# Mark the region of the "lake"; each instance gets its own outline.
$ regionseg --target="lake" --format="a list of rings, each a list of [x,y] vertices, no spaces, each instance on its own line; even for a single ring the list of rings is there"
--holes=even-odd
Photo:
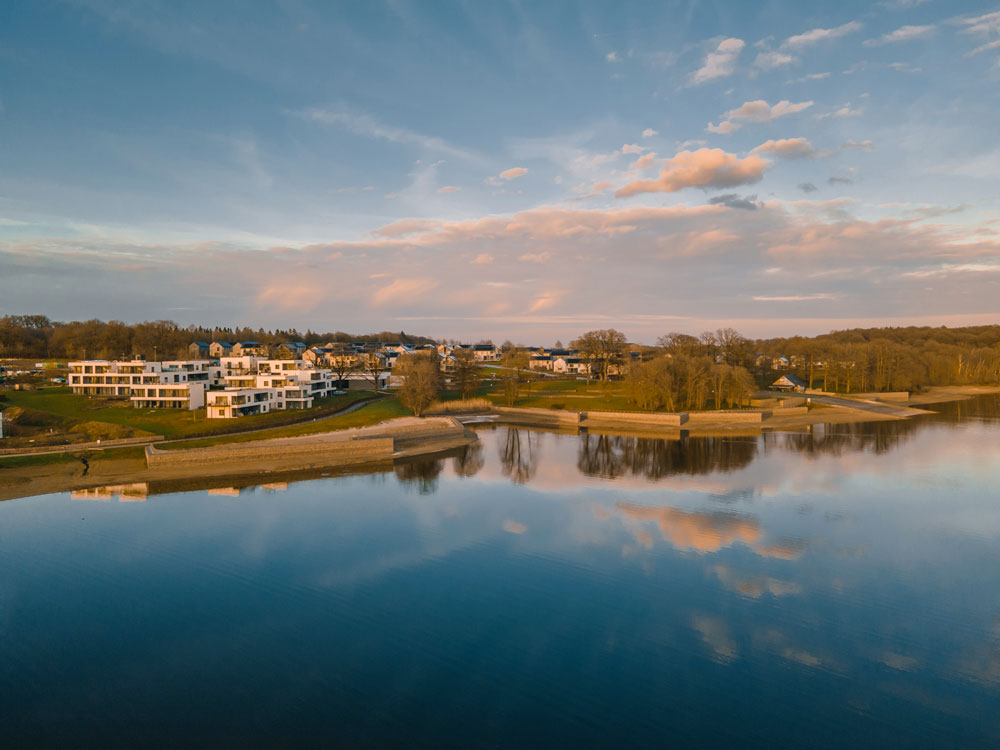
[[[1000,398],[990,396],[931,407],[940,414],[911,421],[814,427],[810,432],[676,440],[565,434],[492,426],[479,428],[480,444],[449,457],[401,464],[391,472],[147,496],[140,488],[43,496],[0,502],[0,721],[6,746],[156,745],[746,747],[1000,747]]]

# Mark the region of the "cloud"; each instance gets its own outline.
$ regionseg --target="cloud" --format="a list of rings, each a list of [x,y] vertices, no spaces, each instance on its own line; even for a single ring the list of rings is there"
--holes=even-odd
[[[795,103],[783,99],[772,106],[764,100],[746,101],[740,106],[725,113],[719,125],[708,124],[707,129],[712,132],[727,134],[734,132],[747,123],[766,123],[783,117],[801,112],[813,106],[813,100]]]
[[[756,210],[763,204],[757,202],[757,195],[755,194],[742,197],[735,193],[728,193],[712,197],[707,202],[712,205],[723,205],[733,209]]]
[[[774,296],[756,295],[751,298],[755,301],[776,302],[793,302],[823,300],[832,300],[837,299],[837,295],[826,293],[818,293],[816,294],[780,296]]]
[[[485,162],[480,156],[468,150],[453,146],[440,138],[421,134],[402,128],[386,125],[369,115],[352,112],[345,109],[327,109],[319,107],[313,107],[291,113],[305,120],[325,124],[339,126],[357,135],[379,139],[398,144],[413,145],[427,151],[447,155],[471,162],[480,163]]]
[[[885,34],[879,37],[866,40],[862,43],[868,47],[909,41],[926,38],[933,34],[935,28],[934,25],[906,25]]]
[[[474,258],[470,263],[481,265],[490,264],[494,262],[495,258],[491,255],[487,253],[481,253]]]
[[[809,193],[817,191],[818,189],[813,183],[807,182],[799,183],[797,186],[802,192]]]
[[[710,122],[706,125],[706,130],[713,133],[727,135],[739,130],[742,126],[730,121],[722,121],[717,125]]]
[[[751,150],[750,154],[771,154],[778,157],[793,159],[809,157],[818,153],[808,139],[799,137],[789,139],[769,140]]]
[[[461,190],[461,188],[456,186],[452,186],[443,186],[437,189],[437,193],[448,193],[457,192]]]
[[[614,63],[622,61],[617,55],[616,51],[611,51],[604,56],[607,62]]]
[[[527,526],[521,523],[510,520],[505,520],[502,526],[503,530],[507,532],[519,535],[525,533]]]
[[[853,180],[849,178],[843,177],[832,176],[827,179],[828,183],[832,185],[839,184],[849,185],[853,184]]]
[[[651,167],[656,157],[656,152],[650,152],[641,156],[634,162],[630,165],[632,169],[645,169]]]
[[[659,135],[659,132],[651,128],[647,128],[643,130],[641,136],[644,138],[653,137]]]
[[[873,151],[874,147],[873,142],[869,139],[861,141],[856,141],[848,138],[841,147],[844,150],[850,150]]]
[[[769,51],[759,53],[755,59],[754,64],[755,66],[765,70],[770,70],[793,63],[795,59],[792,55],[778,51]]]
[[[712,80],[732,75],[735,69],[736,62],[745,45],[743,40],[736,38],[727,38],[720,42],[714,51],[707,55],[703,64],[693,75],[691,81],[696,85]]]
[[[696,151],[681,151],[666,162],[657,179],[640,179],[628,184],[615,193],[615,197],[625,197],[647,192],[675,192],[689,187],[722,188],[754,183],[760,181],[768,165],[765,161],[754,155],[741,158],[720,149],[703,148]]]
[[[815,80],[822,80],[830,77],[830,72],[821,72],[806,75],[798,78],[787,81],[788,84],[799,83]]]
[[[428,292],[438,286],[438,282],[429,278],[413,278],[409,279],[398,279],[374,292],[371,298],[371,304],[376,307],[391,305],[411,304]]]
[[[839,38],[858,31],[863,27],[861,23],[853,21],[834,28],[816,28],[804,33],[789,37],[783,42],[782,46],[790,49],[799,50],[823,41]]]
[[[503,171],[498,175],[501,179],[509,181],[522,176],[528,173],[528,169],[521,167],[515,167]]]
[[[549,309],[558,304],[561,299],[565,296],[565,291],[550,290],[540,293],[534,300],[528,310],[529,313],[534,313]]]
[[[645,150],[642,146],[635,144],[624,144],[620,150],[621,154],[641,154]]]

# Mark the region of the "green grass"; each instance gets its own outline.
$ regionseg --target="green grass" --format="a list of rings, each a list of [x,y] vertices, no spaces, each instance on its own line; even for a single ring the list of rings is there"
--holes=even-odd
[[[80,463],[80,456],[84,454],[92,465],[97,462],[116,459],[144,459],[144,446],[133,446],[96,451],[89,451],[8,457],[0,457],[0,470],[11,468],[22,468],[54,464],[73,463]]]
[[[626,390],[622,384],[613,382],[605,383],[594,381],[589,384],[585,381],[545,378],[533,381],[529,390],[522,384],[515,406],[526,408],[558,408],[573,411],[640,411],[628,398]],[[498,405],[503,405],[504,399],[502,380],[498,382],[483,395]]]
[[[300,436],[373,425],[389,419],[406,416],[412,416],[411,412],[401,405],[397,398],[393,397],[372,402],[349,414],[269,430],[259,433],[227,435],[158,445],[161,450],[176,450],[255,440]]]
[[[206,418],[204,409],[193,411],[169,409],[149,410],[133,408],[129,406],[112,406],[106,401],[99,398],[73,394],[67,387],[53,387],[32,391],[10,391],[5,393],[8,404],[50,413],[79,422],[90,421],[103,422],[130,427],[170,439],[198,436],[230,434],[235,432],[294,424],[331,414],[359,400],[371,397],[371,392],[360,391],[318,400],[312,409],[303,411],[295,410],[281,411],[229,420]]]

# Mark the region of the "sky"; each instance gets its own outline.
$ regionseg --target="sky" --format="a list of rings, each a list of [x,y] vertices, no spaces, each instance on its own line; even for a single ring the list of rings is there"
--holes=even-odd
[[[857,326],[1000,323],[1000,3],[933,0],[822,3],[782,2],[263,2],[10,0],[0,4],[0,314],[40,313],[62,321],[91,318],[363,332],[387,330],[472,341],[487,338],[545,345],[597,328],[618,327],[634,342],[728,326],[754,337],[818,333]]]

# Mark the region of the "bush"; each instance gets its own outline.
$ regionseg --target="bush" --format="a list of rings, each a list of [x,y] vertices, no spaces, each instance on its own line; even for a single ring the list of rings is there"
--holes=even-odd
[[[492,409],[492,404],[488,399],[482,398],[456,400],[444,402],[436,402],[425,410],[425,413],[429,415],[435,414],[477,412]]]

